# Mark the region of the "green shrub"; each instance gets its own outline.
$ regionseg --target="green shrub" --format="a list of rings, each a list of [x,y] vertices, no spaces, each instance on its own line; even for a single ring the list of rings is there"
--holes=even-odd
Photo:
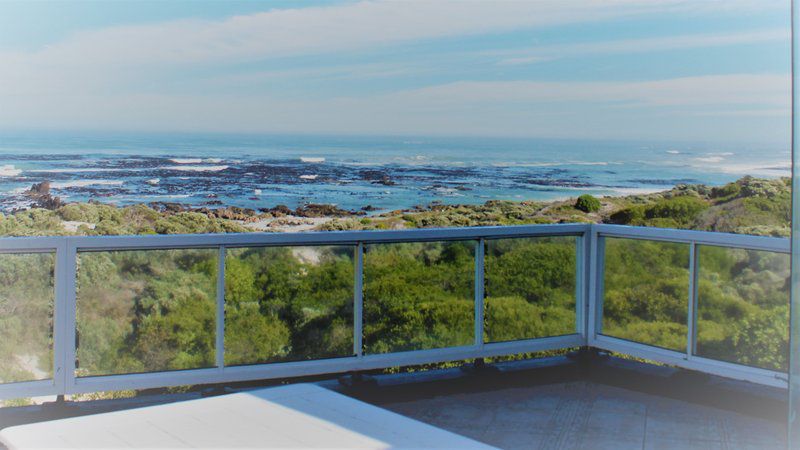
[[[577,209],[587,213],[595,212],[600,210],[601,204],[599,200],[593,196],[589,194],[579,196],[574,206]]]
[[[700,212],[701,212],[710,206],[704,201],[696,197],[690,196],[681,196],[659,201],[646,209],[645,216],[649,219],[661,218],[664,219],[671,219],[680,224],[687,224],[694,220]]]

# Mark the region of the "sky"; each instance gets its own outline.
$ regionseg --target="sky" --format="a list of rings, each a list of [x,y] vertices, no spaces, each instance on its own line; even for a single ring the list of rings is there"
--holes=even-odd
[[[486,136],[788,143],[790,128],[790,33],[789,0],[736,0],[324,1],[0,1],[0,130],[96,130],[101,131]]]

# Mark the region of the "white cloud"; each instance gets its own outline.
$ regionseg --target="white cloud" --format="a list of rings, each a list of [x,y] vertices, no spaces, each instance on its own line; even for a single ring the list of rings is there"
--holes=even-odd
[[[390,95],[386,102],[414,102],[434,108],[459,106],[500,104],[513,105],[526,105],[548,103],[599,103],[629,106],[680,107],[710,107],[748,105],[761,105],[765,107],[789,107],[790,93],[790,77],[786,75],[767,75],[735,74],[676,78],[664,80],[632,82],[540,82],[536,81],[486,82],[459,82],[408,91]]]
[[[568,83],[527,81],[505,82],[458,82],[392,93],[308,100],[283,98],[279,93],[250,92],[235,85],[267,81],[273,76],[303,78],[310,75],[301,68],[274,72],[219,72],[203,91],[201,82],[179,90],[159,84],[159,77],[190,78],[195,67],[225,68],[228,64],[297,55],[329,54],[423,40],[621,18],[644,14],[678,12],[697,14],[730,9],[765,8],[765,2],[750,0],[631,0],[443,1],[419,2],[359,2],[337,6],[273,11],[219,20],[183,20],[148,25],[124,26],[82,32],[37,51],[0,54],[0,128],[31,127],[114,129],[294,132],[343,132],[463,134],[556,135],[625,137],[634,133],[660,132],[658,119],[668,116],[685,125],[680,131],[687,136],[712,131],[712,121],[720,135],[725,125],[743,136],[749,129],[735,125],[764,114],[773,117],[788,108],[788,77],[764,75],[735,75],[638,82]],[[330,67],[316,73],[331,77],[347,76],[355,66],[363,78],[388,76],[410,67],[357,63],[349,68]],[[710,35],[699,37],[714,45],[779,38],[781,32],[765,31],[738,36]],[[563,51],[628,51],[643,42],[619,41],[559,49]],[[698,35],[645,40],[651,48],[681,48],[698,45]],[[507,64],[530,63],[552,54],[506,54]],[[768,136],[777,126],[770,123],[754,131]],[[640,107],[641,114],[620,111]],[[625,119],[637,125],[629,128]]]
[[[603,0],[473,1],[440,0],[436,1],[365,1],[335,6],[276,10],[216,20],[179,20],[143,25],[118,26],[80,32],[33,52],[0,52],[0,95],[41,95],[84,92],[94,94],[105,91],[115,91],[148,82],[148,76],[157,76],[180,70],[189,71],[200,66],[217,68],[241,62],[261,61],[288,56],[331,53],[371,48],[420,40],[498,32],[571,23],[594,22],[639,14],[696,8],[692,3],[681,0]],[[708,4],[724,4],[719,0]]]
[[[566,57],[572,57],[580,55],[590,55],[624,53],[645,53],[657,51],[715,47],[770,42],[783,42],[788,44],[791,38],[790,29],[772,29],[746,32],[721,34],[700,34],[619,40],[600,42],[592,42],[564,45],[552,45],[537,47],[521,50],[513,50],[494,52],[495,55],[509,55],[498,61],[498,65],[510,65],[531,64]]]
[[[543,62],[550,61],[554,59],[553,57],[543,56],[531,55],[529,56],[520,56],[509,58],[503,59],[498,61],[498,65],[522,65],[533,64]]]
[[[125,65],[191,63],[234,61],[372,47],[415,40],[478,34],[571,23],[593,22],[648,13],[681,12],[705,13],[730,9],[764,8],[782,4],[777,0],[705,0],[700,2],[688,0],[599,0],[474,1],[439,0],[435,1],[364,1],[336,6],[276,10],[218,20],[178,20],[147,25],[119,26],[77,33],[68,38],[32,53],[24,54],[26,62],[82,66],[90,63]],[[8,54],[2,59],[14,61],[13,55]]]
[[[626,138],[707,139],[721,136],[727,139],[766,140],[773,141],[785,138],[788,131],[789,76],[743,74],[682,78],[642,82],[461,82],[380,95],[312,100],[287,100],[265,95],[84,95],[64,98],[55,104],[39,98],[11,111],[0,110],[0,123],[24,123],[33,119],[50,126],[74,128],[208,131],[450,134]]]
[[[591,1],[565,2],[558,0],[526,1],[436,1],[414,2],[386,1],[360,2],[336,6],[276,10],[218,20],[179,20],[147,25],[119,26],[77,33],[62,42],[54,43],[30,55],[37,61],[67,65],[82,65],[89,62],[127,65],[232,61],[370,47],[413,40],[508,30],[517,28],[601,20],[619,16],[660,10],[666,5],[681,4],[677,1],[627,0],[612,2]]]

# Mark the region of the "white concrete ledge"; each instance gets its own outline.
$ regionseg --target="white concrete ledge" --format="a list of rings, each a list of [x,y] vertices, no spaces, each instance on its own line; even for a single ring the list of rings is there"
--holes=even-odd
[[[493,447],[348,397],[312,384],[294,384],[208,398],[11,427],[0,431],[0,442],[11,449],[44,448],[138,448],[147,447],[170,448],[340,448],[365,449],[408,448],[489,449]]]

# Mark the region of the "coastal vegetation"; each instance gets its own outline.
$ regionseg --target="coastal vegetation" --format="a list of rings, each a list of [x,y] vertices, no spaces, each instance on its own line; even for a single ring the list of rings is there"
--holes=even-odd
[[[580,196],[579,196],[575,203],[575,208],[582,211],[586,213],[591,213],[599,211],[601,207],[601,204],[599,200],[593,196],[589,194],[585,194]]]
[[[77,286],[78,376],[83,376],[208,367],[215,364],[216,281],[219,253],[214,249],[84,252],[79,255]],[[225,255],[225,363],[233,365],[339,357],[353,355],[353,303],[355,250],[353,246],[230,248]],[[440,205],[368,216],[333,211],[341,217],[326,220],[318,229],[364,229],[572,222],[602,222],[780,236],[788,235],[790,215],[788,179],[763,180],[748,177],[721,187],[682,186],[656,194],[549,202],[488,202],[483,205]],[[364,257],[364,298],[363,351],[368,354],[471,344],[474,338],[474,241],[368,245]],[[697,355],[785,371],[788,348],[788,255],[739,250],[699,245]],[[576,237],[488,240],[486,246],[485,341],[496,342],[568,334],[575,331]],[[602,333],[679,351],[686,350],[689,245],[618,239],[606,239]],[[263,221],[312,219],[315,213],[276,208],[266,212],[236,210],[204,211],[138,205],[121,208],[94,203],[55,204],[53,209],[37,208],[0,216],[0,234],[17,236],[147,234],[253,231],[252,224]],[[51,377],[54,254],[0,255],[0,361],[0,382],[10,382]]]
[[[434,204],[407,210],[390,211],[367,216],[365,212],[376,209],[368,204],[360,211],[342,210],[330,205],[306,205],[294,210],[281,205],[258,211],[237,207],[193,208],[167,203],[119,207],[99,202],[63,204],[46,195],[36,194],[41,206],[0,215],[0,236],[177,234],[309,230],[355,230],[564,223],[610,223],[641,226],[651,226],[785,237],[790,234],[791,200],[790,178],[764,179],[744,177],[740,180],[718,187],[699,185],[679,185],[669,191],[640,195],[594,197],[586,194],[576,199],[549,202],[492,200],[480,205],[456,205]]]

